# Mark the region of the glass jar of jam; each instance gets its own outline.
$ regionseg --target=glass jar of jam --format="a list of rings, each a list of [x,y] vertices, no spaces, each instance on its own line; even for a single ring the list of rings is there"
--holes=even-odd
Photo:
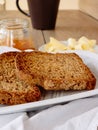
[[[17,18],[13,18],[9,19],[4,19],[0,21],[0,45],[5,46],[13,47],[21,50],[32,49],[34,49],[34,46],[32,38],[30,31],[29,25],[29,21],[25,19]]]

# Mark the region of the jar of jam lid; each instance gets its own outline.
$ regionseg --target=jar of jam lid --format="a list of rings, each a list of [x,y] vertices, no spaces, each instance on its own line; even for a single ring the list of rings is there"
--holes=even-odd
[[[32,49],[34,49],[34,46],[30,30],[29,25],[29,21],[27,19],[15,18],[10,18],[8,19],[4,19],[0,21],[0,45],[5,46],[13,47],[21,50]]]

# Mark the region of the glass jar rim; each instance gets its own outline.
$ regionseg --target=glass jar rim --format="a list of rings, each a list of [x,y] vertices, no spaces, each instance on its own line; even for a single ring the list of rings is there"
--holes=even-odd
[[[22,18],[18,18],[14,17],[16,18],[9,18],[1,19],[0,23],[0,27],[3,28],[11,29],[15,29],[28,28],[29,26],[29,21],[26,19]]]

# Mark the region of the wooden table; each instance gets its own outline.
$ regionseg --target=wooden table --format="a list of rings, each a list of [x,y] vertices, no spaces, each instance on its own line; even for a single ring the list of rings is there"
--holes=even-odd
[[[30,23],[30,27],[31,29],[34,42],[34,43],[37,48],[43,44],[44,44],[49,41],[49,38],[52,37],[53,37],[59,40],[65,40],[69,38],[70,37],[76,38],[77,39],[82,36],[85,36],[91,39],[96,39],[98,44],[98,20],[97,20],[86,14],[85,14],[82,12],[78,10],[67,10],[63,11],[59,11],[58,14],[56,25],[56,26],[55,30],[43,30],[45,31],[33,29],[31,25],[31,21]],[[22,14],[18,11],[2,11],[4,12],[0,12],[0,19],[12,17],[16,18],[15,17],[25,18],[29,20],[30,22],[30,18],[27,17]]]

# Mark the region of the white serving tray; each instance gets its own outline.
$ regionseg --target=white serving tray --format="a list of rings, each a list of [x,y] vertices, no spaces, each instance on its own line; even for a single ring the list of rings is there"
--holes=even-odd
[[[6,114],[18,112],[27,111],[32,111],[41,109],[52,106],[57,104],[61,104],[77,99],[93,96],[98,94],[98,54],[89,52],[90,51],[72,51],[70,52],[74,52],[78,54],[83,60],[91,70],[95,76],[97,80],[96,86],[94,90],[92,90],[86,91],[88,90],[82,91],[59,91],[55,92],[53,91],[45,92],[42,96],[41,100],[39,101],[23,104],[10,106],[4,105],[0,105],[0,114]],[[14,48],[6,47],[0,46],[0,53],[3,53],[9,51],[19,51]]]

